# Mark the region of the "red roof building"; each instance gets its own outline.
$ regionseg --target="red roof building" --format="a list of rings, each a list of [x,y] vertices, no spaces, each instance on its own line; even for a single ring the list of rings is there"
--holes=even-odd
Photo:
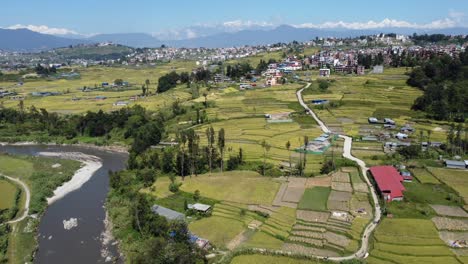
[[[403,199],[403,192],[405,189],[402,183],[404,179],[400,174],[395,167],[391,166],[375,166],[370,168],[370,171],[383,197],[387,201],[393,201],[398,200],[398,201]]]

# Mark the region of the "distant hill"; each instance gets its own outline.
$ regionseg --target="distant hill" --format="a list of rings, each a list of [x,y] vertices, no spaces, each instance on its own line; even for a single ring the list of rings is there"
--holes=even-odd
[[[252,45],[260,45],[278,43],[278,42],[305,41],[311,40],[317,37],[354,37],[364,35],[370,35],[380,33],[393,33],[410,35],[414,33],[423,34],[433,34],[437,33],[449,35],[461,35],[468,34],[468,28],[452,28],[436,30],[427,30],[407,28],[386,28],[371,30],[352,30],[341,28],[323,30],[325,29],[298,28],[286,25],[282,25],[272,29],[268,28],[262,29],[244,30],[232,33],[216,33],[206,36],[189,39],[175,40],[168,40],[162,41],[146,33],[134,33],[102,34],[80,39],[59,37],[50,35],[43,34],[24,29],[11,30],[7,29],[0,29],[0,49],[4,50],[23,51],[38,51],[62,47],[79,44],[85,44],[105,42],[110,42],[132,47],[159,47],[163,44],[174,47],[184,47],[191,48],[202,47],[213,48]]]
[[[65,38],[34,32],[27,29],[0,29],[0,49],[4,50],[15,51],[39,51],[79,44],[84,44],[90,42],[88,40],[80,39],[71,39]]]
[[[306,41],[314,39],[317,37],[355,37],[363,35],[371,35],[381,33],[393,33],[409,35],[415,33],[422,34],[426,33],[431,34],[439,33],[443,34],[452,35],[468,34],[468,28],[456,28],[436,30],[426,31],[418,29],[404,28],[387,28],[371,30],[330,29],[326,30],[322,29],[298,28],[286,25],[283,25],[276,28],[267,30],[245,30],[233,33],[223,33],[197,38],[173,41],[163,41],[167,45],[177,47],[185,47],[189,48],[196,47],[204,47],[211,48],[250,45],[261,45],[281,42],[302,41]]]
[[[144,33],[119,33],[117,34],[101,34],[93,36],[88,38],[89,41],[96,42],[110,42],[123,45],[134,47],[157,47],[161,45],[161,42],[152,36],[148,34]]]

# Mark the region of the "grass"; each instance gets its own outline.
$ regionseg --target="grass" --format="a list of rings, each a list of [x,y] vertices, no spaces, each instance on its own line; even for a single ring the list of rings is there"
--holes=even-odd
[[[264,177],[255,172],[247,171],[228,171],[230,172],[206,174],[191,177],[186,177],[180,188],[183,192],[193,193],[198,189],[202,196],[213,199],[223,201],[228,201],[249,204],[271,204],[275,196],[280,184],[267,177]],[[169,179],[165,178],[161,178],[156,181],[155,186],[156,191],[151,193],[161,198],[162,193],[167,194],[166,189],[169,183]]]
[[[330,193],[331,189],[330,187],[322,187],[318,186],[308,189],[306,189],[298,205],[298,209],[308,210],[325,211],[327,210],[327,205],[328,197]]]
[[[442,168],[427,168],[436,178],[449,186],[459,193],[459,195],[463,197],[467,202],[468,194],[468,172],[463,170],[450,169]]]
[[[416,219],[389,219],[387,218],[378,226],[374,234],[375,241],[372,250],[370,254],[369,263],[385,263],[389,262],[394,263],[459,263],[454,254],[439,237],[438,233],[434,225],[430,220]]]
[[[458,196],[452,189],[445,185],[437,184],[423,184],[415,181],[410,183],[404,183],[406,190],[404,193],[404,201],[400,202],[394,202],[387,204],[387,211],[395,217],[408,218],[423,218],[428,219],[435,215],[434,211],[428,204],[454,205],[452,206],[460,205],[461,200]]]
[[[6,180],[4,180],[0,179],[0,210],[4,209],[8,209],[14,206],[15,200],[15,196],[17,189],[17,187],[13,184]]]
[[[251,248],[258,248],[277,249],[281,249],[281,248],[284,243],[283,241],[261,231],[257,231],[243,246]]]
[[[184,203],[186,200],[188,204],[198,203],[197,202],[210,205],[213,206],[217,201],[210,199],[202,197],[197,201],[194,200],[193,195],[193,194],[188,193],[180,191],[170,196],[161,199],[157,199],[156,202],[157,204],[162,206],[179,212],[185,212]]]
[[[374,234],[374,237],[377,243],[384,243],[400,245],[403,247],[406,245],[419,246],[442,246],[446,244],[439,238],[436,228],[430,220],[420,219],[389,219],[387,218],[382,221],[377,228]]]
[[[291,229],[295,222],[296,214],[296,210],[292,208],[285,207],[281,207],[281,208],[272,214],[270,216],[264,223],[260,228],[260,230],[277,239],[284,240],[288,237]]]
[[[277,256],[263,255],[255,254],[253,255],[245,255],[237,256],[232,259],[231,264],[301,264],[320,263],[320,262],[313,260],[297,259],[281,256]]]
[[[212,216],[207,218],[206,218],[193,222],[189,224],[189,229],[196,235],[206,239],[210,240],[210,242],[219,247],[223,247],[233,239],[237,235],[245,229],[245,227],[243,223],[239,221],[223,217],[217,216]]]
[[[427,169],[423,168],[415,168],[411,169],[411,171],[418,180],[420,182],[426,184],[426,183],[431,184],[440,184],[440,183]]]

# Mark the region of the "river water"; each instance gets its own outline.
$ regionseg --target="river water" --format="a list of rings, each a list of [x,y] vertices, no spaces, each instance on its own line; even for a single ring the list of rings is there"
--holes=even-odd
[[[35,257],[35,263],[39,264],[88,263],[105,263],[105,259],[102,255],[102,250],[108,250],[112,256],[118,256],[116,245],[103,246],[101,236],[105,228],[104,222],[105,216],[104,204],[109,188],[108,171],[118,171],[124,169],[128,156],[123,153],[111,152],[75,146],[50,146],[34,145],[32,146],[0,146],[0,151],[14,154],[35,155],[39,152],[81,152],[85,154],[97,156],[102,159],[103,166],[95,172],[91,179],[83,185],[80,189],[70,193],[48,207],[40,222],[39,231],[39,248]],[[64,230],[63,220],[78,218],[78,226],[70,230]]]

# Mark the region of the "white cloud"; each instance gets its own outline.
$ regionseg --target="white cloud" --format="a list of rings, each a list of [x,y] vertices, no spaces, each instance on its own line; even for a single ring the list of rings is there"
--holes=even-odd
[[[455,17],[461,18],[465,15],[462,13],[453,13],[450,18],[446,18],[438,20],[423,24],[413,23],[405,21],[386,18],[381,21],[375,21],[371,20],[366,22],[346,22],[342,21],[334,22],[327,22],[319,24],[307,23],[295,25],[292,25],[299,28],[306,28],[329,29],[337,28],[352,29],[374,29],[395,27],[396,28],[405,28],[428,29],[440,29],[454,27],[458,25],[461,20],[457,20]]]
[[[64,28],[59,28],[49,27],[45,25],[27,25],[17,24],[10,26],[4,28],[9,29],[26,29],[40,33],[54,35],[80,35],[79,33],[73,30],[68,29]]]
[[[255,27],[268,27],[273,26],[273,24],[269,22],[261,21],[260,22],[256,21],[246,20],[248,21],[238,20],[236,20],[232,21],[223,22],[222,25],[222,26],[228,29],[240,30]]]

